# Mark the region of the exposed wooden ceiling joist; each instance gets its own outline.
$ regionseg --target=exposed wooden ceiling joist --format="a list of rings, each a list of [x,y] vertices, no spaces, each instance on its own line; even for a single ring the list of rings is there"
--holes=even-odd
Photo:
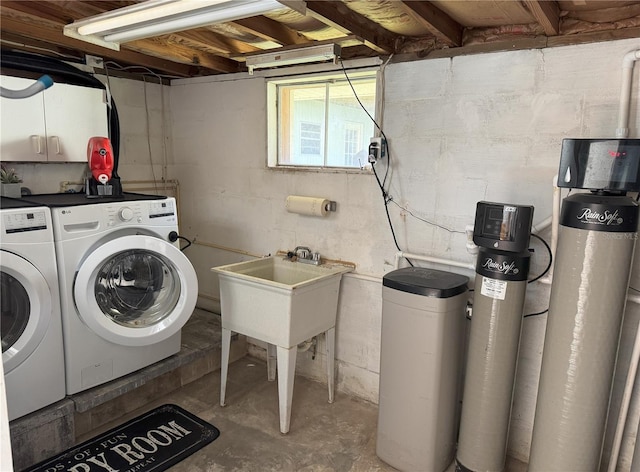
[[[15,19],[3,17],[0,28],[3,33],[6,31],[39,41],[83,51],[90,54],[130,64],[135,64],[154,69],[173,75],[186,77],[193,76],[195,71],[192,67],[180,64],[170,60],[153,57],[124,49],[120,51],[115,51],[73,39],[63,35],[61,29],[54,29],[45,25],[38,25],[37,27],[30,23],[25,23]]]
[[[249,44],[230,38],[226,38],[216,33],[202,28],[183,32],[174,35],[178,40],[183,39],[187,42],[195,45],[205,50],[210,50],[219,54],[225,57],[230,57],[237,52],[248,53],[260,51],[260,49]]]
[[[560,13],[558,5],[556,1],[524,0],[523,0],[523,4],[529,9],[538,22],[543,28],[546,35],[551,36],[558,35],[560,22],[559,13]]]
[[[360,37],[365,41],[365,45],[378,52],[384,54],[389,54],[394,52],[395,48],[395,37],[388,31],[371,21],[347,8],[345,4],[337,1],[307,1],[307,14],[340,31],[345,34],[354,34]]]
[[[135,4],[143,0],[0,0],[0,37],[3,49],[36,50],[45,55],[80,60],[88,54],[117,62],[123,66],[143,66],[163,76],[190,77],[243,71],[245,56],[261,52],[304,47],[327,43],[339,43],[342,47],[341,58],[351,59],[393,54],[399,60],[432,57],[442,57],[526,48],[538,48],[640,37],[640,1],[616,0],[581,0],[580,5],[570,0],[485,0],[469,1],[447,0],[422,1],[408,0],[307,0],[305,13],[298,0],[292,3],[283,0],[280,8],[272,13],[215,25],[201,27],[123,44],[119,52],[62,35],[64,26],[77,20]]]
[[[427,2],[417,1],[404,1],[403,3],[415,13],[417,14],[428,30],[445,44],[454,47],[462,46],[462,39],[463,27],[445,13]]]
[[[240,71],[239,67],[237,62],[223,57],[189,48],[178,44],[169,37],[158,37],[149,39],[135,41],[127,44],[127,48],[159,57],[170,57],[174,60],[187,64],[204,67],[218,72],[231,73]]]
[[[310,41],[295,31],[276,21],[263,16],[248,18],[236,20],[232,22],[240,28],[265,40],[277,43],[283,46],[294,45],[301,45],[310,43]]]

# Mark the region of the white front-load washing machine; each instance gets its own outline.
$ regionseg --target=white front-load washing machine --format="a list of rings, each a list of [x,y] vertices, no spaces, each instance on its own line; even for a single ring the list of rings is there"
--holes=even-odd
[[[28,200],[50,206],[52,214],[60,286],[66,373],[66,393],[73,394],[124,376],[179,352],[181,344],[181,329],[191,315],[196,303],[198,288],[196,273],[188,258],[180,251],[176,238],[178,226],[175,198],[125,193],[122,198],[104,198],[90,199],[81,194],[29,195]]]
[[[51,215],[48,207],[34,206],[17,199],[0,198],[0,324],[3,368],[9,421],[14,420],[63,399],[65,395],[65,377],[58,280]]]

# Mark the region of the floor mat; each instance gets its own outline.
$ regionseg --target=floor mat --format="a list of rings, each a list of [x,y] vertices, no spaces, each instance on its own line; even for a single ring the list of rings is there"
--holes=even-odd
[[[218,438],[220,431],[215,427],[176,405],[167,404],[150,411],[79,445],[73,447],[52,458],[28,468],[25,472],[65,471],[70,470],[79,472],[112,471],[161,472],[174,465],[201,448]]]

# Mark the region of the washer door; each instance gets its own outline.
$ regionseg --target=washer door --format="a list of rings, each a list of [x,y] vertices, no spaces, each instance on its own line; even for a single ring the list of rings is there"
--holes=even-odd
[[[28,261],[10,252],[2,251],[2,265],[0,273],[0,325],[3,367],[6,374],[16,367],[35,351],[46,334],[51,318],[52,299],[50,289],[43,275]]]
[[[188,259],[174,246],[158,238],[141,235],[119,237],[100,246],[83,261],[76,275],[73,292],[79,316],[86,325],[99,336],[112,343],[129,346],[146,346],[162,341],[177,333],[191,316],[197,300],[198,286],[195,270]]]

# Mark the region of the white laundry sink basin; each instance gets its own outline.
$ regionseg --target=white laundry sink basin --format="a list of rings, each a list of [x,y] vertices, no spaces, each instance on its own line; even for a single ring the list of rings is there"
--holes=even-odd
[[[279,255],[256,260],[211,268],[219,274],[222,323],[222,345],[220,403],[224,407],[225,401],[231,332],[241,333],[267,343],[267,368],[269,380],[275,380],[277,362],[280,421],[280,430],[284,435],[289,431],[297,349],[298,344],[320,334],[324,334],[327,370],[327,381],[330,404],[334,399],[335,355],[335,328],[340,281],[343,273],[351,271],[351,267],[332,264],[313,265],[292,261]]]
[[[281,347],[292,347],[335,326],[340,281],[342,274],[354,270],[350,267],[336,264],[313,265],[295,262],[281,256],[275,256],[211,268],[219,274],[222,321],[222,327]]]

